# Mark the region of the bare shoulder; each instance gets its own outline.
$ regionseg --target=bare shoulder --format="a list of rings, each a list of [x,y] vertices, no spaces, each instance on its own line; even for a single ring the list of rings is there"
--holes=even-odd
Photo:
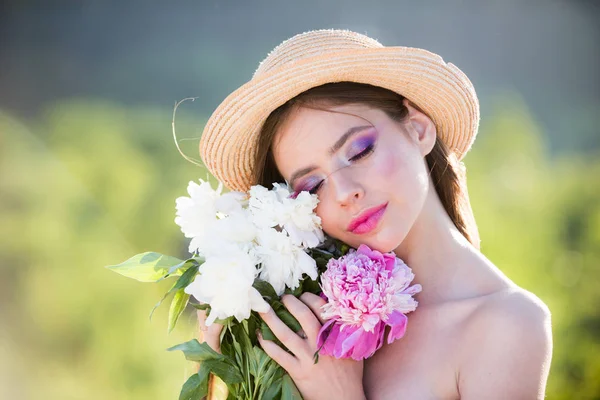
[[[497,398],[543,398],[552,352],[551,313],[547,306],[534,294],[519,288],[511,288],[484,297],[465,322],[461,343],[462,357],[459,361],[459,386],[463,399],[474,398],[492,398],[489,393],[496,393]]]
[[[510,288],[485,297],[478,306],[474,309],[469,322],[477,330],[486,330],[492,327],[497,328],[499,324],[503,326],[503,331],[508,330],[505,333],[513,332],[521,334],[528,334],[524,331],[530,332],[533,335],[541,333],[544,329],[550,325],[551,313],[546,304],[534,294],[523,289],[519,288]]]
[[[534,352],[545,353],[547,348],[551,345],[551,312],[545,303],[532,293],[520,288],[514,288],[505,290],[486,297],[473,311],[466,325],[465,337],[467,343],[474,344],[479,343],[489,345],[493,343],[495,348],[501,348],[506,357],[513,355],[517,357],[522,356],[524,351],[530,356],[535,356]],[[493,350],[487,347],[467,346],[466,350],[470,350],[484,355],[488,352],[493,354]]]

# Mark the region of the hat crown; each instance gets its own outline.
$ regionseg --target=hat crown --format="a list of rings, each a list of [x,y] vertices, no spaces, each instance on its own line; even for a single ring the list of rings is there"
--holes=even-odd
[[[292,64],[304,59],[320,55],[324,53],[333,53],[347,50],[385,47],[375,39],[355,32],[347,30],[323,29],[300,33],[284,41],[274,48],[260,64],[253,75],[253,79],[258,77],[286,64]]]

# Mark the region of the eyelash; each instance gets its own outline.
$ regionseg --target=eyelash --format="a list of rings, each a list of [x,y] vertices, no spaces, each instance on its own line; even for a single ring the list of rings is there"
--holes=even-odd
[[[374,144],[370,144],[362,151],[358,154],[350,158],[350,161],[357,161],[363,158],[368,155],[372,152],[374,148]],[[324,181],[325,180],[321,180],[320,182],[308,191],[311,194],[315,194],[322,185]]]
[[[356,161],[362,158],[371,153],[374,148],[374,144],[370,144],[362,151],[358,154],[349,159],[352,161]]]

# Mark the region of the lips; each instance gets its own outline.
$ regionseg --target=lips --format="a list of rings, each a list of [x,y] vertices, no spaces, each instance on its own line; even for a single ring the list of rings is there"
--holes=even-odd
[[[352,220],[346,229],[349,231],[356,234],[362,234],[367,233],[374,229],[383,215],[387,207],[387,203],[386,203],[370,208],[364,211],[357,217]]]

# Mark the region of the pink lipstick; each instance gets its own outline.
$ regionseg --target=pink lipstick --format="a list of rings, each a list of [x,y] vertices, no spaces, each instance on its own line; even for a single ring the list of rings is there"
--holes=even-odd
[[[385,203],[378,206],[370,208],[364,211],[351,221],[347,228],[347,230],[355,234],[364,234],[369,232],[376,228],[380,220],[385,212],[388,203]]]

